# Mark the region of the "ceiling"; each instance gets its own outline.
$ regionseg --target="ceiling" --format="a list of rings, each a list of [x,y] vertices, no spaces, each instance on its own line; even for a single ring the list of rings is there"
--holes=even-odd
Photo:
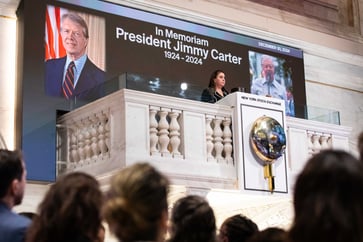
[[[10,17],[16,17],[16,15],[15,13],[18,6],[21,0],[0,0],[0,18],[1,16]]]

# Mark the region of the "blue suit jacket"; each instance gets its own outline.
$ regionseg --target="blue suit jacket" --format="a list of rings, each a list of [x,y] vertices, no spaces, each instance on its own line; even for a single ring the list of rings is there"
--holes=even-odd
[[[74,96],[79,99],[86,100],[94,100],[103,96],[104,95],[103,86],[102,84],[105,82],[105,72],[100,69],[95,65],[87,58],[86,62],[80,75],[75,89]],[[62,88],[64,66],[66,62],[66,57],[55,59],[48,60],[45,64],[46,68],[45,75],[45,91],[47,96],[63,97]]]
[[[0,202],[0,242],[23,242],[24,240],[26,231],[31,222],[31,220],[30,219],[12,212],[4,203]]]

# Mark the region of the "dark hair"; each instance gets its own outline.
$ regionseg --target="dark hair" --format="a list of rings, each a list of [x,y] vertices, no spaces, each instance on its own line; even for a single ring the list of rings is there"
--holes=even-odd
[[[172,210],[171,219],[171,225],[170,242],[211,242],[215,241],[216,237],[216,226],[214,213],[208,202],[203,198],[199,196],[193,195],[189,195],[178,200],[175,204]]]
[[[52,185],[46,194],[38,209],[38,215],[33,220],[33,222],[28,231],[27,238],[27,242],[42,242],[85,241],[96,240],[99,229],[101,225],[101,209],[103,201],[103,195],[100,189],[99,184],[95,178],[90,175],[80,172],[74,172],[62,176]]]
[[[258,231],[258,227],[257,224],[250,219],[245,216],[238,214],[239,215],[235,215],[228,218],[223,222],[221,226],[220,233],[222,233],[222,235],[227,237],[229,242],[243,242],[245,241]]]
[[[13,151],[8,150],[4,149],[0,149],[0,180],[1,178],[0,187],[0,198],[3,198],[6,194],[13,180],[17,179],[17,180],[21,181],[24,170],[23,163],[23,159],[22,152],[17,150]]]
[[[213,71],[210,77],[209,83],[208,87],[210,87],[214,88],[215,86],[214,80],[218,75],[220,73],[226,73],[222,70],[218,69],[214,71]]]
[[[84,37],[88,39],[89,37],[88,27],[84,19],[77,14],[73,12],[69,12],[64,14],[63,13],[61,20],[61,22],[62,24],[65,19],[69,19],[73,22],[78,24],[82,27],[83,31],[83,33]]]
[[[361,162],[348,153],[344,151],[325,150],[317,154],[311,158],[297,178],[295,186],[294,197],[294,204],[295,218],[291,229],[289,235],[290,240],[294,242],[319,241],[342,242],[348,241],[353,242],[363,241],[363,181],[363,166]]]
[[[259,231],[258,231],[254,234],[248,239],[248,242],[285,242],[287,233],[284,229],[276,227],[270,227],[263,230]]]
[[[125,168],[119,172],[113,177],[108,194],[108,199],[104,207],[104,214],[105,220],[109,223],[111,230],[120,241],[127,242],[141,240],[154,240],[160,235],[160,226],[163,215],[167,213],[167,197],[169,186],[169,181],[165,176],[148,163],[138,163]]]

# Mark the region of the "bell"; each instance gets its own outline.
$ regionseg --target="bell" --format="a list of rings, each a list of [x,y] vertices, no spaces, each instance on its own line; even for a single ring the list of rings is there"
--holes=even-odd
[[[250,142],[252,150],[256,157],[258,162],[263,165],[264,173],[264,177],[268,182],[268,188],[271,193],[275,190],[274,181],[273,168],[272,166],[275,161],[285,153],[286,145],[286,136],[283,128],[280,123],[276,120],[270,117],[262,116],[255,121],[252,126],[250,134]]]

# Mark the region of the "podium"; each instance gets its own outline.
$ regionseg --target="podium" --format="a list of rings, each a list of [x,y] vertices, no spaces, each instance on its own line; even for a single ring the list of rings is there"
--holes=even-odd
[[[271,185],[266,177],[266,170],[263,163],[258,158],[252,144],[251,137],[251,131],[256,120],[262,117],[268,117],[277,121],[283,128],[285,134],[286,134],[285,101],[279,99],[240,92],[236,92],[230,94],[216,103],[231,106],[233,110],[232,125],[234,158],[236,162],[238,176],[238,187],[243,192],[254,194],[264,194],[268,193],[289,194],[289,184],[288,153],[287,148],[282,155],[273,161],[270,167],[272,175],[273,189],[271,189]]]

